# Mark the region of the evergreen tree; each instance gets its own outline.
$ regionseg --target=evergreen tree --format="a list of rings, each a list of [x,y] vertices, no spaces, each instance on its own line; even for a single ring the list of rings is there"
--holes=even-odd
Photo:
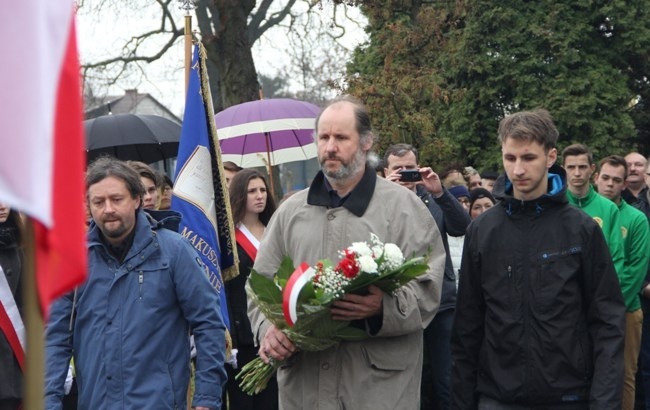
[[[570,2],[505,0],[498,2],[483,0],[444,2],[370,0],[361,3],[369,19],[370,43],[358,50],[348,68],[350,75],[350,91],[368,103],[375,117],[382,148],[395,141],[409,142],[419,147],[422,153],[422,163],[436,166],[439,171],[449,162],[460,159],[479,168],[499,166],[500,156],[496,135],[499,120],[508,113],[542,107],[551,111],[560,132],[559,149],[573,142],[583,142],[592,148],[596,157],[643,148],[648,127],[648,47],[650,43],[648,8],[650,1],[598,1]]]

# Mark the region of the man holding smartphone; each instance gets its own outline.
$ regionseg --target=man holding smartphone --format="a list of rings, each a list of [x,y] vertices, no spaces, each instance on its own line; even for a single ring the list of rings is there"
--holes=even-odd
[[[438,313],[424,331],[424,345],[429,354],[429,362],[433,379],[433,399],[437,409],[448,410],[451,404],[449,391],[451,367],[450,339],[456,300],[456,279],[449,251],[447,236],[463,236],[470,221],[469,215],[455,197],[444,188],[437,174],[429,167],[420,168],[418,164],[417,149],[408,144],[395,144],[387,148],[384,158],[386,179],[397,183],[416,193],[426,205],[435,221],[441,234],[446,255],[441,302]]]

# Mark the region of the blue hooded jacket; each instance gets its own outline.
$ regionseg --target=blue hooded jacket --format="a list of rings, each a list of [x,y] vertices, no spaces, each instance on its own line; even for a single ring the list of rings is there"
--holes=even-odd
[[[167,212],[160,222],[138,209],[132,246],[121,264],[110,252],[100,238],[99,228],[92,222],[88,232],[88,279],[78,290],[73,319],[73,331],[69,330],[73,304],[73,294],[62,297],[53,304],[46,337],[46,409],[60,409],[63,396],[63,386],[70,358],[74,355],[79,394],[79,409],[185,409],[190,375],[190,328],[194,335],[197,351],[195,392],[193,405],[219,409],[226,376],[224,367],[225,347],[224,337],[225,327],[220,313],[218,296],[206,277],[203,264],[192,246],[178,234],[165,228],[178,223],[179,214]]]

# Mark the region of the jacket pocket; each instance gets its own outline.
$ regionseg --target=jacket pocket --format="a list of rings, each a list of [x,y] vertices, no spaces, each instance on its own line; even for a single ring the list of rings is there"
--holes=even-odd
[[[578,276],[580,272],[580,247],[571,247],[564,249],[560,249],[545,251],[540,254],[537,260],[534,279],[533,288],[536,295],[535,300],[535,304],[539,312],[549,312],[556,308],[560,308],[564,305],[558,302],[567,301],[567,297],[572,299],[580,294]]]
[[[360,348],[365,362],[368,367],[372,369],[386,371],[403,371],[408,367],[410,360],[411,353],[417,347],[409,339],[415,335],[413,333],[405,336],[389,338],[373,339],[372,342],[366,342],[360,345]],[[391,352],[389,355],[385,352]],[[422,338],[421,334],[418,335]]]
[[[138,303],[145,303],[149,306],[154,307],[159,307],[176,299],[172,297],[174,292],[172,280],[169,276],[169,263],[165,261],[153,265],[141,266],[134,269],[130,274],[133,275],[136,283],[137,291],[136,297]]]
[[[578,344],[579,350],[577,369],[581,372],[583,376],[585,381],[590,381],[592,377],[593,369],[593,358],[592,360],[593,345],[589,336],[587,329],[579,329],[577,333],[578,337]]]

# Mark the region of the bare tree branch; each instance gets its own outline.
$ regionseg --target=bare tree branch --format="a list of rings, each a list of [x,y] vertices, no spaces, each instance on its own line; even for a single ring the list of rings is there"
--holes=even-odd
[[[213,94],[213,102],[216,109],[249,100],[257,95],[257,72],[250,47],[274,27],[294,43],[288,47],[272,39],[269,45],[279,53],[294,53],[277,60],[283,62],[282,70],[303,96],[318,99],[330,97],[332,83],[342,78],[348,49],[336,44],[345,35],[345,25],[341,23],[347,16],[347,2],[338,3],[333,0],[196,0],[196,25],[208,53],[208,65]],[[83,67],[84,81],[96,87],[108,87],[124,82],[130,87],[146,78],[149,63],[166,60],[163,56],[179,44],[178,40],[183,34],[183,25],[177,22],[179,15],[174,8],[176,0],[78,0],[82,13],[95,18],[94,24],[99,25],[105,22],[104,15],[116,19],[132,19],[134,15],[160,16],[158,21],[143,27],[144,32],[135,32],[115,48],[99,55],[100,61],[85,60]],[[104,12],[98,12],[98,8],[105,8]]]
[[[165,32],[156,30],[132,38],[124,47],[126,54],[93,63],[85,64],[81,65],[83,69],[91,69],[108,66],[118,62],[123,62],[127,64],[131,62],[144,62],[149,63],[157,60],[169,50],[173,45],[176,39],[184,34],[180,31],[173,32],[171,36],[165,44],[154,55],[137,55],[138,48],[146,38],[153,34]],[[132,43],[135,44],[134,48],[130,51],[127,45]]]
[[[213,40],[211,39],[217,35],[213,34],[220,32],[223,28],[215,26],[215,22],[219,22],[219,13],[215,6],[213,1],[205,0],[199,1],[195,10],[197,17],[197,22],[199,29],[204,41],[208,42]]]
[[[124,64],[118,76],[124,73],[125,69],[124,65],[135,62],[142,62],[149,63],[157,60],[163,56],[173,45],[176,39],[183,35],[182,31],[177,28],[175,21],[169,10],[170,4],[172,0],[155,0],[160,5],[162,13],[160,25],[158,29],[149,31],[130,38],[122,48],[122,55],[96,62],[81,65],[85,73],[90,70],[102,67],[106,67],[119,62]],[[154,54],[150,55],[138,55],[138,51],[142,44],[153,36],[160,34],[171,34],[166,43],[162,44],[158,51]],[[172,27],[169,29],[166,28],[168,24]]]
[[[258,30],[266,16],[268,10],[273,2],[273,0],[263,0],[259,6],[256,13],[252,14],[250,21],[248,25],[248,33],[249,41],[253,40],[252,35],[254,33]]]
[[[258,25],[253,26],[249,23],[248,31],[249,44],[253,44],[258,39],[270,28],[281,23],[285,19],[296,2],[296,0],[290,0],[281,11],[274,13],[263,22],[263,16],[258,17],[259,21]],[[264,0],[262,5],[268,7],[265,3],[271,4],[272,0]]]

